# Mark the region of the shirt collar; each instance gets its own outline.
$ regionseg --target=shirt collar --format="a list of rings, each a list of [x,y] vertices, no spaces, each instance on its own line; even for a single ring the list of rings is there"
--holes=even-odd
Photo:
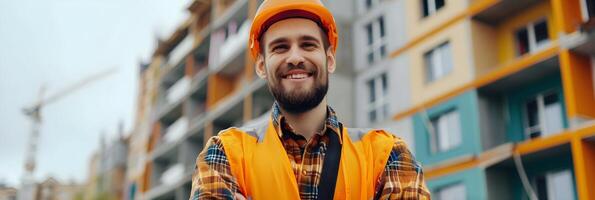
[[[286,122],[284,117],[281,112],[280,107],[276,101],[273,103],[271,115],[274,127],[280,137],[284,136],[283,135],[283,130],[295,132],[291,126]],[[325,125],[320,133],[316,133],[321,135],[330,129],[335,133],[339,134],[339,138],[342,138],[340,134],[340,129],[341,125],[337,118],[335,111],[329,106],[327,106],[327,117],[325,121]]]

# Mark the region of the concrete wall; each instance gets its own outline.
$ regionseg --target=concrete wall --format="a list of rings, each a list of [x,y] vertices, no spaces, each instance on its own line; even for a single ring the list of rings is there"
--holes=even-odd
[[[362,115],[355,112],[354,106],[353,93],[353,82],[351,76],[343,76],[334,74],[330,75],[329,86],[329,90],[327,94],[328,103],[336,112],[338,116],[338,120],[348,127],[353,127],[355,122],[354,121],[357,115]]]
[[[478,105],[480,128],[481,134],[481,142],[483,150],[488,150],[501,144],[507,142],[506,131],[506,115],[505,102],[503,97],[497,96],[489,96],[480,94],[478,97]]]
[[[508,169],[489,169],[485,170],[487,193],[488,199],[492,200],[505,199],[513,199],[513,194],[510,186],[512,183],[511,174],[516,174],[513,168]]]

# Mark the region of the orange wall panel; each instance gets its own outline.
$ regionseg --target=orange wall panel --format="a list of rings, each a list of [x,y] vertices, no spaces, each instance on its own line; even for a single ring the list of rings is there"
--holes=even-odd
[[[581,116],[582,117],[595,118],[595,98],[593,90],[593,84],[590,60],[589,57],[576,54],[567,50],[563,50],[560,55],[560,64],[563,82],[564,91],[566,104],[567,104],[567,114],[569,118]]]
[[[565,33],[571,33],[575,31],[579,26],[582,22],[581,10],[580,1],[582,0],[551,0],[556,22],[561,29]]]
[[[574,164],[574,168],[576,180],[576,186],[578,197],[578,199],[595,200],[595,191],[592,189],[595,184],[595,143],[583,140],[579,137],[574,137],[572,143],[572,151]]]

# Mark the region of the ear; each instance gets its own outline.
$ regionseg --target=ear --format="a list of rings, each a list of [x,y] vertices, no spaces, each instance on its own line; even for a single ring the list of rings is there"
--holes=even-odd
[[[334,72],[336,68],[336,64],[335,55],[333,51],[332,52],[332,47],[329,47],[326,52],[327,69],[329,73],[333,73]]]
[[[267,74],[266,69],[265,63],[264,60],[264,56],[262,54],[258,54],[258,56],[256,60],[256,65],[255,70],[257,75],[262,79],[266,79]]]

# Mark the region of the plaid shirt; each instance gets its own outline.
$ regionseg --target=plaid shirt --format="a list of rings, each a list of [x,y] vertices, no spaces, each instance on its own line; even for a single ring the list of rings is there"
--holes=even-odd
[[[282,142],[297,180],[301,199],[317,199],[317,187],[320,180],[326,147],[329,141],[327,134],[340,134],[340,126],[333,108],[327,107],[327,118],[324,128],[313,136],[309,142],[302,135],[296,134],[281,114],[278,104],[274,103],[272,112],[273,123]],[[377,187],[375,191],[375,199],[430,199],[430,194],[425,184],[422,169],[419,163],[415,161],[413,156],[408,149],[405,142],[394,136],[395,141],[384,171],[377,181]],[[190,199],[194,200],[201,199],[234,199],[236,193],[242,193],[235,179],[231,173],[229,162],[224,152],[222,143],[218,137],[214,136],[207,143],[206,147],[199,155],[196,162],[196,170],[192,180],[192,187]]]

